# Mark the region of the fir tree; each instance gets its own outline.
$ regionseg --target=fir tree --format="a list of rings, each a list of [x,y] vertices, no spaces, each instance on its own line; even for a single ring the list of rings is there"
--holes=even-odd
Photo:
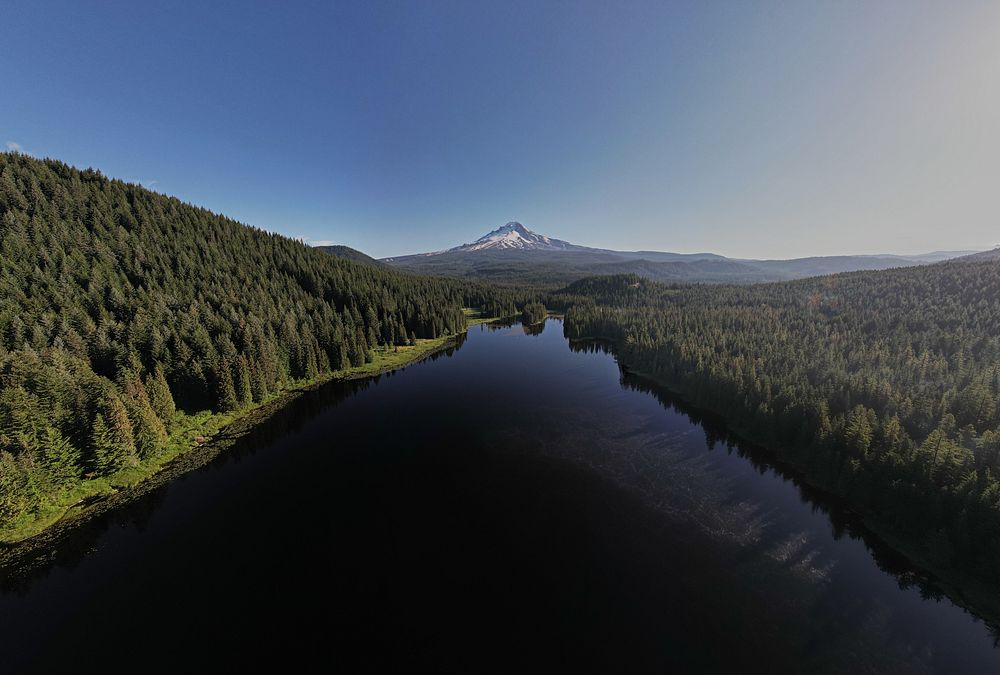
[[[223,359],[216,372],[216,397],[219,409],[223,411],[234,411],[240,408],[240,403],[237,397],[235,386],[233,381],[232,366],[228,358]]]
[[[236,399],[240,408],[248,407],[253,401],[253,397],[250,368],[246,356],[241,354],[236,361],[235,374],[233,378]]]
[[[145,382],[145,388],[148,394],[149,400],[154,412],[167,427],[172,423],[175,412],[175,403],[165,376],[163,367],[158,365],[152,374],[147,375]]]

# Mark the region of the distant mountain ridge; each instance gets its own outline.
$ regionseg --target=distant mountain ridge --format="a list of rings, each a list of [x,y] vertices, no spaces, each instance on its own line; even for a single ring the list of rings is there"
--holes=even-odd
[[[1000,259],[1000,247],[998,247],[993,249],[970,254],[959,257],[955,260],[962,262],[975,262],[987,260],[995,260]]]
[[[472,242],[441,251],[387,258],[382,262],[418,273],[516,283],[565,284],[593,274],[635,273],[656,281],[683,283],[749,283],[787,280],[842,272],[885,269],[928,264],[977,253],[973,251],[940,251],[918,255],[859,255],[821,256],[782,260],[735,259],[712,253],[684,253],[649,251],[620,251],[582,246],[536,233],[516,221],[511,221]]]

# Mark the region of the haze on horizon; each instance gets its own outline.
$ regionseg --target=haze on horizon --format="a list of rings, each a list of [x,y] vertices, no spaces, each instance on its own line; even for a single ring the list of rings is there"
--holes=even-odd
[[[626,250],[710,251],[743,259],[990,248],[998,244],[995,194],[1000,168],[1000,2],[846,2],[780,3],[469,3],[465,2],[296,4],[184,3],[155,7],[132,3],[2,2],[5,38],[0,44],[0,72],[6,96],[0,118],[0,146],[95,168],[255,225],[315,242],[344,243],[379,257],[451,248],[515,219],[538,233],[588,246]]]

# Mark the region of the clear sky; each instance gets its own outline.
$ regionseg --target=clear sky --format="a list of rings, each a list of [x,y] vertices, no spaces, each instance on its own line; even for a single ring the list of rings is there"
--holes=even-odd
[[[993,247],[1000,234],[1000,2],[838,1],[648,3],[507,1],[319,2],[57,2],[0,0],[0,144],[137,182],[260,227],[312,241],[345,243],[377,256],[441,249],[469,241],[514,218],[544,234],[595,247],[715,252],[742,257],[786,257],[817,254],[901,252]]]

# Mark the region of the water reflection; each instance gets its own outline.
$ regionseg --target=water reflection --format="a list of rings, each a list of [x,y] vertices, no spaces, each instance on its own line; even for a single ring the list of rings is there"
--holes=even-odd
[[[987,671],[999,661],[979,626],[949,604],[922,603],[913,588],[934,596],[936,587],[866,532],[836,499],[802,484],[766,451],[743,443],[717,421],[619,369],[606,343],[567,343],[556,325],[527,339],[519,322],[481,327],[434,364],[359,382],[334,383],[304,394],[185,478],[162,486],[34,551],[39,564],[0,594],[0,637],[21,652],[62,665],[112,634],[121,647],[162,649],[162,635],[182,624],[186,637],[163,657],[183,662],[198,651],[187,641],[203,635],[232,671],[257,657],[247,645],[270,642],[284,656],[288,644],[311,645],[320,660],[334,653],[358,653],[371,671],[403,670],[391,658],[424,658],[436,670],[482,671],[483,655],[524,657],[509,673],[553,655],[552,670],[568,670],[566,658],[585,671],[956,672]]]
[[[0,592],[27,593],[33,581],[46,577],[53,568],[74,569],[83,559],[99,550],[99,543],[104,535],[113,528],[131,527],[141,531],[164,502],[171,482],[188,473],[217,470],[232,462],[256,455],[260,450],[274,446],[280,440],[298,432],[327,409],[355,395],[405,372],[406,367],[364,379],[336,381],[300,393],[293,402],[276,409],[267,416],[266,422],[255,424],[232,439],[224,432],[216,437],[216,442],[177,459],[166,469],[157,485],[146,484],[131,493],[125,492],[88,516],[82,517],[19,544],[0,544]],[[466,343],[467,334],[456,335],[453,345],[429,355],[417,363],[450,358]]]
[[[515,318],[503,318],[501,319],[497,319],[489,323],[479,324],[491,332],[507,330],[515,326],[520,326],[521,322]]]
[[[538,324],[528,325],[522,324],[523,331],[525,335],[533,336],[537,336],[542,334],[545,328],[547,322],[536,323]]]
[[[761,475],[771,475],[791,484],[797,489],[801,501],[826,517],[833,540],[847,538],[861,542],[878,568],[894,577],[900,589],[916,588],[924,600],[940,601],[948,598],[933,575],[919,568],[866,527],[862,520],[843,499],[804,482],[791,467],[781,461],[772,451],[748,442],[729,430],[723,420],[717,416],[689,405],[667,389],[620,366],[620,384],[623,389],[642,393],[654,397],[664,409],[684,416],[690,423],[703,431],[707,449],[735,455],[748,463]],[[785,566],[792,567],[817,580],[827,576],[832,565],[818,560],[819,553],[810,547],[805,533],[792,533],[788,539],[776,543],[764,555]],[[729,524],[729,538],[744,545],[758,543],[766,521],[750,504],[717,506],[718,519]],[[568,345],[572,351],[580,353],[602,353],[617,357],[613,343],[601,340],[571,341]],[[663,471],[648,464],[632,465],[635,481],[640,481],[651,472],[662,475]],[[704,495],[713,492],[703,484],[698,484],[699,505],[705,503]],[[995,642],[1000,645],[1000,627],[989,626]],[[703,523],[705,531],[713,531],[713,524]],[[676,496],[677,485],[670,488],[671,496]],[[725,490],[721,487],[714,491],[719,494]]]

